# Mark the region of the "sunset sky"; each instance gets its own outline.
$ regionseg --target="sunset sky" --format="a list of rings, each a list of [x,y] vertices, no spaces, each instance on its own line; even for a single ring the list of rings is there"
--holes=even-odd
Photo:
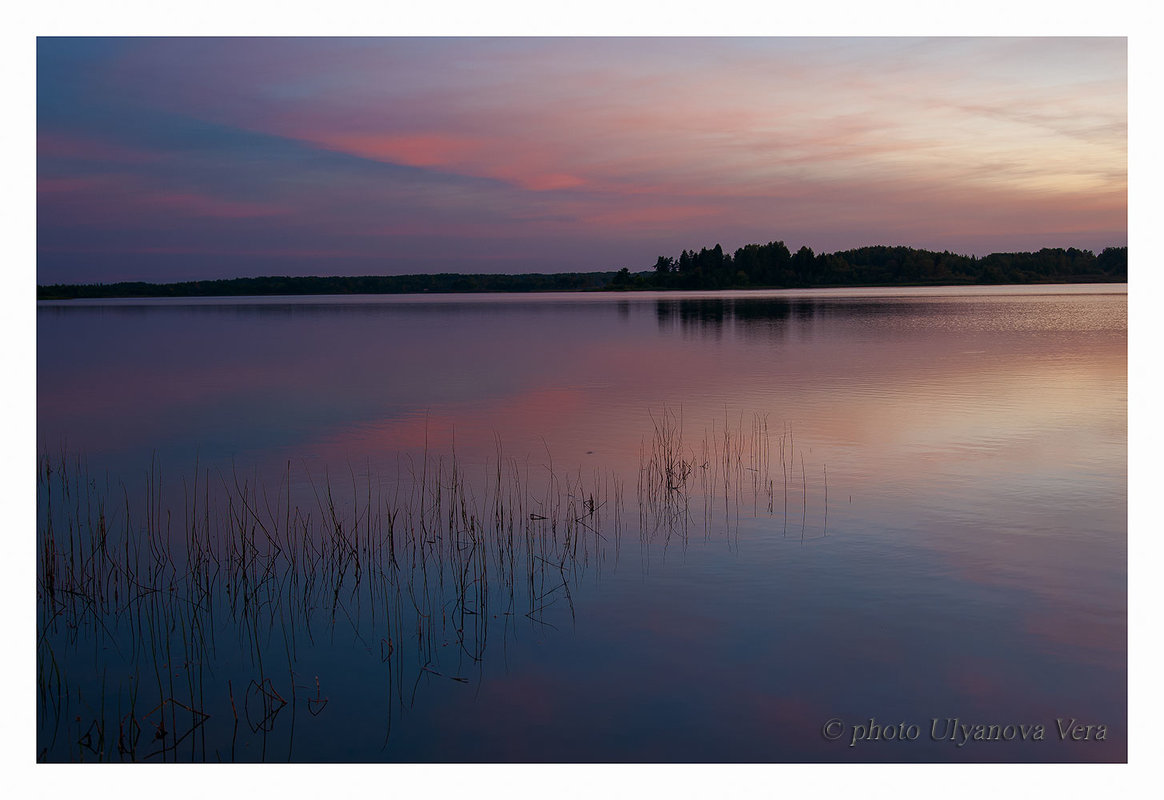
[[[648,269],[657,257],[721,243],[725,249],[778,239],[824,252],[877,243],[971,253],[1073,246],[1095,250],[1127,243],[1127,44],[1123,38],[397,39],[41,39],[37,43],[37,282],[164,281],[241,276]]]

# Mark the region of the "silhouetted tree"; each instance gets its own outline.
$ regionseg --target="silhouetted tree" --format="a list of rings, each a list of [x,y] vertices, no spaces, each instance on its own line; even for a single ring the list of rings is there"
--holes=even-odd
[[[815,258],[812,249],[807,246],[802,246],[792,258],[792,268],[798,282],[802,285],[808,286],[812,284],[812,279],[814,275]]]

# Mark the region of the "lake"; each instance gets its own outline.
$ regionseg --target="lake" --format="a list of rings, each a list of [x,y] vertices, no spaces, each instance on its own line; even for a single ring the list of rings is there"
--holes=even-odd
[[[37,304],[38,551],[37,752],[39,761],[572,762],[1126,761],[1127,750],[1127,285],[731,292],[241,298]]]

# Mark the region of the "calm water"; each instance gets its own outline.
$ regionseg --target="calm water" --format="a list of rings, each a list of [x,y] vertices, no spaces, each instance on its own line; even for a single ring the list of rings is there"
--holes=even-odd
[[[1126,286],[715,294],[384,297],[41,304],[38,311],[39,550],[38,757],[42,760],[499,761],[1125,761],[1127,744],[1127,305]]]

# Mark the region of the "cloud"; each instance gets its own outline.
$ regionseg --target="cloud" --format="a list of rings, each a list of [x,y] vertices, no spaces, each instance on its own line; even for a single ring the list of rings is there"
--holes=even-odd
[[[38,165],[43,195],[58,195],[52,182],[109,178],[146,187],[136,200],[114,194],[112,211],[98,202],[41,202],[41,245],[50,251],[57,229],[125,222],[140,199],[160,194],[138,223],[143,241],[165,224],[206,240],[247,220],[254,239],[238,250],[279,250],[279,220],[308,251],[394,252],[421,235],[459,264],[495,257],[480,242],[518,242],[526,264],[562,264],[561,252],[579,245],[570,268],[603,269],[619,245],[630,263],[695,245],[782,239],[806,241],[817,249],[864,244],[863,236],[928,247],[972,241],[984,253],[1027,232],[1031,243],[1091,247],[1127,226],[1126,46],[1121,40],[845,39],[388,39],[354,40],[213,39],[115,40],[101,47],[51,38],[38,44]]]

